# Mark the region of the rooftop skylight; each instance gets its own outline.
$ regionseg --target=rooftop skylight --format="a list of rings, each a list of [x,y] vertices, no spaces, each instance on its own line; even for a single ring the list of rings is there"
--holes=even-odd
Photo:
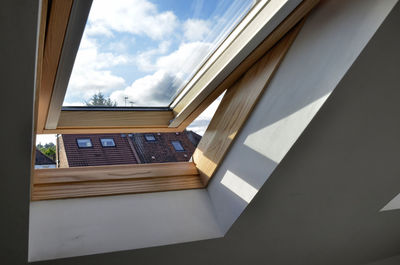
[[[205,60],[217,47],[247,13],[254,4],[255,0],[223,0],[219,1],[211,0],[119,0],[112,1],[94,0],[92,6],[76,59],[64,101],[63,106],[105,105],[126,107],[137,106],[155,106],[164,107],[169,106],[171,102]]]

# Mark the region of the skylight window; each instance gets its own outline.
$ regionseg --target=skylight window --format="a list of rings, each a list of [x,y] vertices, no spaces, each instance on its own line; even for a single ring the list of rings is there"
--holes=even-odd
[[[77,143],[79,148],[90,148],[92,147],[92,143],[90,139],[88,138],[84,138],[86,139],[77,139]]]
[[[102,147],[115,147],[115,144],[114,139],[110,138],[102,138],[100,139]]]
[[[141,107],[146,106],[168,107],[176,95],[183,87],[206,59],[228,35],[254,4],[255,0],[224,0],[220,1],[208,0],[192,0],[183,2],[174,0],[161,1],[149,0],[114,1],[94,0],[89,15],[69,82],[63,106]]]
[[[154,135],[152,134],[145,134],[145,137],[146,141],[151,142],[157,141],[156,140],[156,139]]]
[[[71,143],[75,141],[80,148],[93,147],[89,153],[77,152],[87,155],[92,153],[98,162],[101,153],[116,154],[120,146],[95,153],[99,146],[98,140],[93,145],[88,134],[99,133],[110,138],[113,133],[131,148],[132,165],[111,165],[73,170],[58,170],[57,174],[64,178],[53,178],[54,171],[34,171],[32,200],[53,199],[129,193],[163,191],[205,187],[260,96],[265,89],[303,24],[302,19],[318,2],[314,0],[296,1],[270,0],[241,1],[237,0],[228,1],[194,0],[179,5],[177,0],[147,0],[113,1],[112,6],[106,6],[108,1],[95,0],[89,20],[92,1],[49,1],[41,16],[40,37],[37,62],[38,69],[42,69],[37,98],[36,134],[53,133],[73,136]],[[152,147],[174,147],[175,159],[186,163],[162,163],[159,153],[152,149],[149,155],[140,154],[146,144],[143,140],[143,134],[161,135],[158,132],[169,133],[174,137],[157,137],[157,141],[164,141],[164,144],[147,144]],[[185,140],[173,141],[176,132],[182,132],[189,127],[202,134],[211,117],[208,110],[224,91],[226,92],[204,136],[195,149]],[[202,58],[194,56],[201,48],[187,49],[185,53],[178,53],[184,45],[214,44]],[[199,21],[213,29],[206,38],[201,29]],[[166,21],[172,17],[176,25],[169,31],[165,31]],[[173,76],[166,81],[157,83],[155,79],[160,74]],[[182,66],[197,61],[198,65],[188,70]],[[91,182],[91,188],[81,186],[79,182]],[[139,100],[134,100],[125,95],[129,91]],[[128,185],[115,186],[114,179]],[[136,163],[153,163],[150,168]],[[194,143],[199,138],[192,135],[190,142]],[[179,176],[186,177],[171,186]],[[187,162],[183,157],[192,157],[192,162]],[[71,181],[76,183],[76,189],[71,189]],[[81,163],[75,167],[88,166],[88,163]],[[113,185],[104,190],[106,182]],[[129,10],[129,3],[136,7]],[[56,184],[48,188],[46,183]],[[128,91],[125,86],[136,89]],[[123,96],[118,99],[113,94]],[[216,142],[219,150],[214,149]],[[168,176],[172,181],[165,181]],[[82,138],[76,139],[78,133]]]
[[[171,143],[176,151],[185,151],[185,150],[182,145],[180,141],[171,141]]]

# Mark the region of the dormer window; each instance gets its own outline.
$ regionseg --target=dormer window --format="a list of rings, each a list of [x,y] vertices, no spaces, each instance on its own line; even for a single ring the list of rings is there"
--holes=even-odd
[[[100,139],[102,147],[114,147],[116,146],[113,138],[102,138]]]
[[[79,148],[91,148],[92,146],[92,144],[91,139],[87,138],[83,138],[85,139],[77,139],[77,144]]]

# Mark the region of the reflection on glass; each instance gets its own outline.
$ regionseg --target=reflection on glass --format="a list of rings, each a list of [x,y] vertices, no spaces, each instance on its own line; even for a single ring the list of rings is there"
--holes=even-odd
[[[124,107],[137,106],[168,106],[176,94],[186,83],[206,58],[231,31],[236,24],[244,17],[253,4],[254,0],[114,0],[94,0],[76,59],[63,105],[68,106],[120,106]]]
[[[113,138],[101,138],[100,141],[101,141],[101,145],[104,147],[115,147],[115,143]]]
[[[92,147],[92,143],[90,139],[88,138],[84,138],[86,139],[76,139],[77,144],[79,148],[88,148]]]

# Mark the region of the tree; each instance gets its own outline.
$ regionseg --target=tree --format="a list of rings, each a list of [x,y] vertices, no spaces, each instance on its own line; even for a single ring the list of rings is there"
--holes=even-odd
[[[89,106],[106,106],[115,107],[117,106],[116,102],[111,100],[109,97],[105,97],[101,92],[99,92],[95,94],[90,98],[89,102],[86,102],[86,105]]]
[[[56,147],[54,143],[47,143],[44,145],[43,146],[40,142],[36,147],[45,155],[55,161],[56,159]]]

